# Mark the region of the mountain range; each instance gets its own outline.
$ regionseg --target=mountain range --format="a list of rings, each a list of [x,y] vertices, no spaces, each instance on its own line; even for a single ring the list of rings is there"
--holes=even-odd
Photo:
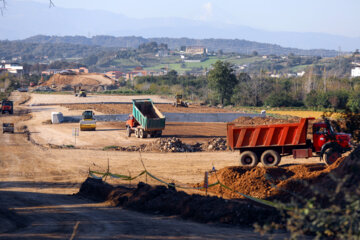
[[[325,49],[338,50],[340,46],[343,51],[353,51],[360,47],[360,38],[353,38],[335,35],[320,33],[274,32],[237,25],[179,18],[154,18],[138,19],[125,16],[120,14],[99,10],[72,9],[57,7],[50,8],[45,4],[29,1],[11,1],[1,18],[0,31],[0,40],[17,40],[27,38],[35,35],[72,36],[76,35],[83,36],[109,35],[114,36],[141,36],[145,38],[156,39],[163,38],[220,39],[236,39],[236,41],[244,40],[269,43],[288,48],[313,49]]]

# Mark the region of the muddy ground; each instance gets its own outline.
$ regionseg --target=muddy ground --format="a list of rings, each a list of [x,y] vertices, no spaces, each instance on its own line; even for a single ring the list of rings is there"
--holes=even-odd
[[[58,150],[44,146],[57,140],[59,144],[71,144],[73,140],[71,133],[73,126],[65,124],[56,126],[42,123],[49,119],[52,111],[62,111],[70,113],[66,108],[55,105],[42,107],[29,105],[35,99],[31,99],[22,106],[15,105],[15,111],[20,109],[30,110],[30,114],[14,116],[5,115],[0,117],[1,122],[15,122],[16,130],[15,134],[0,134],[0,182],[1,222],[8,222],[1,227],[0,239],[59,239],[69,238],[77,222],[81,222],[78,226],[77,239],[116,239],[120,238],[135,239],[158,239],[162,238],[181,239],[185,238],[198,239],[232,239],[236,238],[259,239],[259,235],[254,233],[251,228],[231,227],[215,224],[202,224],[181,220],[176,217],[153,214],[149,215],[117,208],[109,207],[109,203],[98,203],[72,195],[78,192],[81,184],[87,177],[89,169],[103,171],[109,167],[111,172],[130,175],[134,176],[143,170],[141,159],[151,173],[166,181],[184,185],[190,185],[201,182],[204,176],[204,172],[210,170],[214,165],[216,169],[237,165],[239,154],[234,152],[162,153],[147,152],[143,153],[135,152],[103,151],[101,147],[105,145],[127,143],[132,145],[138,141],[150,141],[135,139],[116,139],[116,135],[121,135],[121,130],[88,132],[79,137],[77,144],[83,144],[84,148],[80,149],[63,148]],[[290,158],[284,158],[281,164],[307,163],[319,163],[318,158],[294,160]],[[156,181],[143,176],[131,182],[131,186],[135,186],[140,181],[153,185],[160,184]],[[18,102],[24,102],[25,94],[17,93],[11,97]],[[106,180],[112,184],[129,184],[130,183],[110,178]],[[23,126],[27,125],[33,142],[28,141]],[[205,193],[193,190],[186,193],[194,193],[203,194]],[[56,100],[56,95],[48,97]],[[117,128],[105,126],[104,129]],[[41,95],[42,99],[48,98]]]

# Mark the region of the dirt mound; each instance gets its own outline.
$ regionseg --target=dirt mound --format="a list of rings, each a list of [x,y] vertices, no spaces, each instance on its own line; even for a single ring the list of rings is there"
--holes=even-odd
[[[135,189],[131,189],[123,187],[113,187],[108,184],[104,183],[100,180],[89,178],[82,184],[78,195],[100,201],[107,201],[114,206],[120,206],[125,208],[143,212],[170,215],[176,215],[186,219],[191,219],[199,222],[208,223],[221,223],[252,226],[255,222],[261,224],[267,222],[280,221],[280,214],[275,209],[257,205],[252,205],[247,201],[236,201],[226,200],[216,197],[203,196],[195,194],[189,195],[183,192],[163,186],[151,186],[140,182]]]
[[[101,91],[114,85],[115,81],[101,74],[92,73],[88,74],[82,73],[81,74],[69,75],[54,74],[49,80],[41,84],[41,86],[46,86],[55,88],[57,90],[73,90],[74,86],[82,86],[82,90],[83,89],[90,91]]]
[[[232,122],[238,125],[260,125],[273,124],[292,123],[296,123],[300,121],[300,118],[296,117],[294,117],[286,119],[280,119],[272,117],[253,117],[255,118],[247,117],[240,117],[236,119]]]
[[[330,167],[318,164],[296,165],[281,167],[266,168],[260,167],[250,168],[237,166],[224,168],[212,174],[209,178],[209,184],[215,183],[219,181],[225,185],[241,193],[255,197],[265,199],[271,199],[276,198],[287,202],[291,198],[291,193],[300,194],[298,193],[307,194],[308,184],[328,184],[330,180],[328,178],[324,182],[324,176],[328,176],[330,172],[339,171],[339,165],[343,162],[345,158],[341,158]],[[218,185],[217,186],[210,188],[209,191],[229,198],[243,198],[240,194],[230,191]],[[203,185],[203,183],[195,185],[198,186]]]

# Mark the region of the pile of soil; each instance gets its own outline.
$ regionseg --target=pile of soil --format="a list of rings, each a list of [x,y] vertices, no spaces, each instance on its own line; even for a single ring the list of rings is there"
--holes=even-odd
[[[297,117],[293,117],[285,119],[280,119],[272,117],[252,117],[254,118],[248,117],[239,117],[232,122],[236,124],[237,125],[261,125],[274,124],[291,123],[295,123],[299,122],[301,118]]]
[[[329,174],[336,174],[340,177],[349,172],[349,168],[353,169],[353,165],[350,160],[354,154],[349,156],[340,158],[332,165],[328,167],[322,164],[290,165],[292,166],[266,168],[262,167],[244,167],[236,166],[224,168],[212,173],[209,178],[209,184],[215,183],[219,181],[234,190],[244,194],[263,199],[277,199],[285,202],[290,200],[293,194],[297,194],[302,196],[311,195],[312,188],[316,186],[331,186],[335,187],[335,183],[332,179]],[[228,198],[245,198],[239,194],[233,192],[218,185],[208,189],[208,191]],[[203,186],[203,182],[195,185],[196,187]],[[357,179],[357,184],[360,183],[360,176]],[[350,164],[352,167],[345,167]],[[360,152],[358,159],[360,159]]]
[[[125,208],[143,212],[167,215],[173,215],[180,216],[185,219],[189,219],[204,223],[220,223],[251,226],[255,223],[261,224],[267,222],[279,222],[281,218],[279,212],[275,209],[263,206],[250,204],[246,201],[225,200],[217,197],[203,196],[195,194],[189,195],[181,191],[177,191],[172,188],[168,188],[164,186],[151,186],[143,183],[139,183],[136,188],[131,189],[124,187],[114,187],[97,179],[88,178],[81,186],[78,195],[98,201],[107,201],[113,206],[119,206]]]
[[[102,91],[106,88],[112,89],[110,87],[115,85],[115,81],[107,77],[102,74],[90,73],[89,74],[83,73],[79,73],[81,74],[67,75],[55,74],[47,81],[41,84],[41,86],[53,87],[54,86],[56,90],[60,91],[63,90],[73,90],[74,86],[82,86],[82,90],[83,89],[90,91]]]

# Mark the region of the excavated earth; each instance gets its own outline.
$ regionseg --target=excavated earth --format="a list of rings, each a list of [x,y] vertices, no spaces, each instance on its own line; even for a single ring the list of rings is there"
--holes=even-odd
[[[254,197],[264,199],[275,199],[283,202],[287,202],[295,195],[304,197],[313,195],[314,191],[324,188],[331,189],[336,187],[336,183],[332,176],[338,176],[341,180],[345,175],[353,173],[354,169],[359,169],[360,147],[349,155],[338,159],[334,164],[327,166],[324,164],[314,164],[292,165],[277,167],[266,168],[258,166],[253,168],[236,166],[228,167],[223,168],[215,172],[210,173],[209,184],[220,182],[238,192]],[[212,193],[228,198],[245,198],[237,193],[217,185],[207,190]],[[360,182],[360,178],[356,175],[352,174],[353,183],[356,187]],[[193,185],[196,187],[203,186],[204,182]]]
[[[153,186],[140,182],[136,188],[128,188],[121,186],[115,187],[104,182],[100,179],[88,178],[81,186],[78,196],[89,198],[93,200],[101,202],[106,201],[113,206],[125,208],[148,213],[162,214],[167,216],[172,215],[180,216],[185,219],[194,220],[203,223],[219,223],[251,226],[255,223],[262,224],[268,222],[280,222],[281,217],[278,211],[272,208],[251,203],[247,201],[226,200],[222,198],[206,196],[195,194],[190,195],[184,192],[162,186]]]
[[[74,86],[81,86],[83,89],[91,91],[102,91],[106,88],[108,88],[115,85],[115,81],[108,77],[103,74],[87,73],[78,73],[73,75],[68,75],[56,74],[52,76],[49,80],[41,84],[42,86],[53,87],[58,91],[65,90],[73,90]]]

